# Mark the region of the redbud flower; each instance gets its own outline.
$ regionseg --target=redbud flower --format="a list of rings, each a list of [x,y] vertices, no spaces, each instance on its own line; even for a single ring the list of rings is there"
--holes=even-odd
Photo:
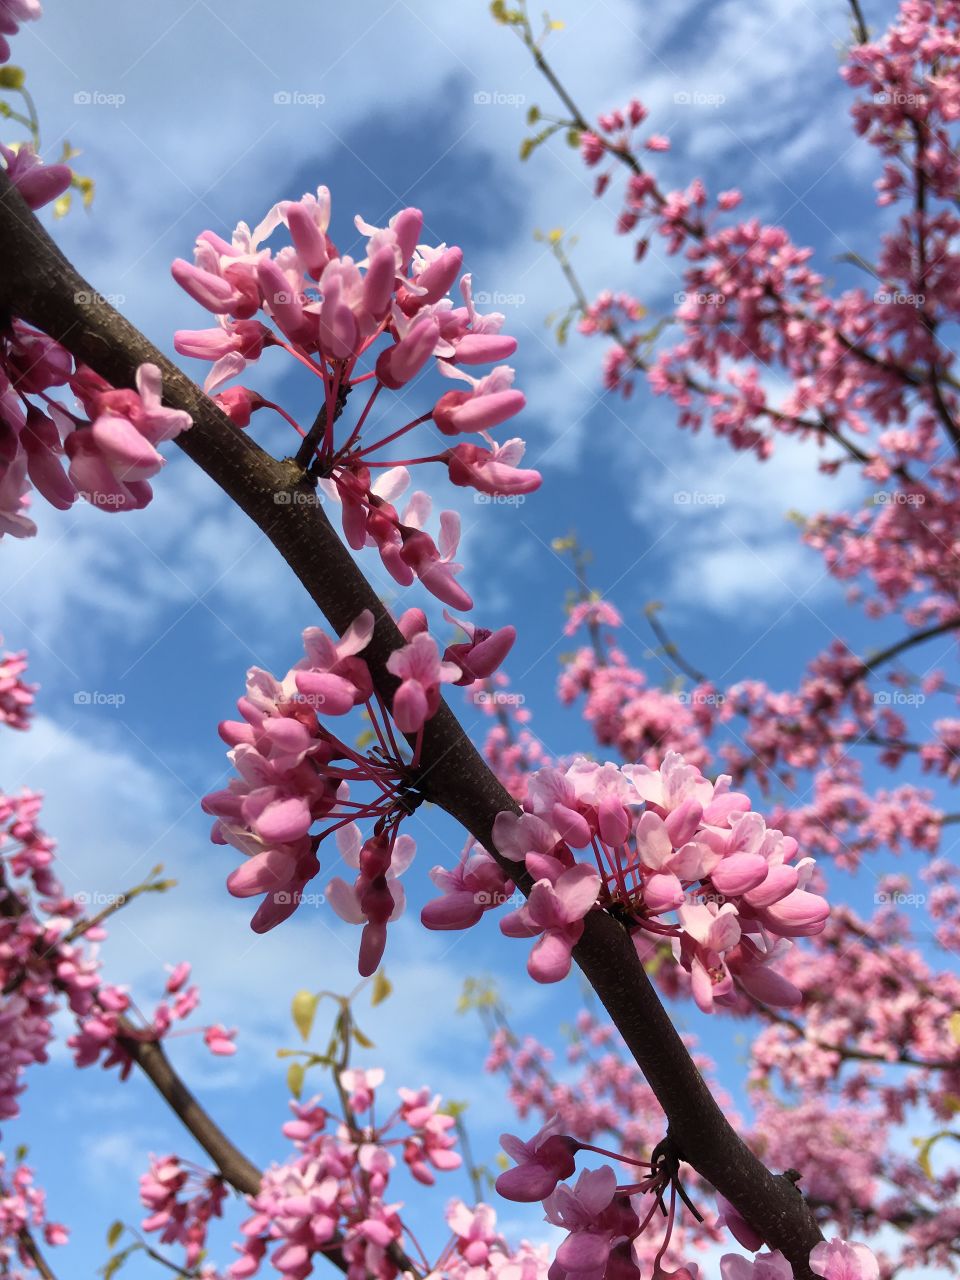
[[[575,1154],[579,1149],[579,1144],[574,1138],[560,1132],[559,1116],[554,1116],[527,1142],[511,1134],[501,1134],[500,1141],[503,1149],[516,1163],[516,1167],[499,1175],[496,1181],[496,1190],[507,1199],[524,1203],[542,1200],[556,1190],[558,1183],[575,1172]]]
[[[444,654],[444,661],[456,664],[460,669],[460,677],[455,681],[459,685],[468,685],[478,680],[487,678],[499,668],[514,644],[516,637],[516,628],[508,626],[492,632],[484,628],[479,628],[467,621],[455,618],[445,610],[444,617],[450,622],[462,628],[468,636],[468,642],[449,645]]]
[[[571,966],[572,950],[583,934],[584,918],[596,903],[601,881],[598,872],[585,864],[578,864],[562,872],[553,882],[545,877],[533,885],[526,905],[501,920],[501,931],[509,937],[532,937],[540,935],[528,959],[528,971],[534,979],[544,983],[558,981],[567,976]]]
[[[814,1247],[810,1255],[810,1269],[824,1280],[879,1280],[879,1267],[876,1257],[866,1245],[855,1243],[849,1244],[838,1237],[828,1241],[823,1241]]]
[[[441,661],[437,644],[434,638],[425,632],[420,632],[405,646],[392,652],[387,663],[388,670],[401,681],[393,697],[393,717],[399,729],[405,733],[417,733],[427,720],[435,714],[440,704],[440,687],[442,683],[455,683],[461,678],[461,670],[454,662]]]
[[[72,171],[69,166],[61,164],[47,165],[38,157],[31,144],[21,144],[16,150],[0,143],[0,155],[4,159],[7,175],[12,183],[19,191],[30,208],[35,210],[56,199],[68,189],[72,181]],[[6,60],[2,53],[7,44],[0,34],[0,63]]]
[[[781,1252],[777,1251],[758,1253],[752,1260],[740,1255],[727,1254],[721,1257],[720,1266],[722,1280],[792,1280],[794,1270]]]

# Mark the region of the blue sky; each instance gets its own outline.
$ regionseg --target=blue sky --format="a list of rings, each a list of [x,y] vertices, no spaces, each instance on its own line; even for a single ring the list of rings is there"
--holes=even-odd
[[[593,583],[621,609],[637,655],[650,644],[642,607],[654,598],[688,656],[722,683],[750,674],[789,687],[809,657],[839,634],[856,647],[878,646],[895,633],[852,612],[784,516],[862,501],[856,480],[817,476],[809,448],[785,444],[764,467],[708,438],[678,433],[670,404],[639,390],[628,403],[602,394],[598,345],[575,338],[560,350],[543,320],[568,300],[555,266],[533,231],[561,225],[581,238],[574,260],[589,293],[611,284],[634,290],[654,313],[671,305],[679,265],[655,251],[638,271],[627,243],[610,235],[617,195],[598,203],[577,156],[559,145],[543,148],[524,166],[516,158],[530,104],[553,105],[518,42],[491,21],[484,0],[358,0],[347,6],[292,0],[269,14],[255,0],[171,0],[157,6],[47,0],[45,19],[19,35],[14,58],[27,67],[51,153],[69,136],[98,187],[94,208],[56,225],[57,239],[89,280],[171,355],[171,332],[205,321],[168,275],[171,258],[189,255],[197,232],[257,221],[273,202],[328,184],[334,196],[334,238],[345,247],[356,211],[376,225],[409,202],[422,207],[432,237],[461,244],[477,290],[503,296],[528,409],[516,425],[545,484],[521,506],[479,506],[435,481],[434,498],[463,512],[465,577],[484,625],[519,625],[510,671],[550,752],[590,748],[583,726],[553,698],[570,570],[549,545],[573,525],[594,554]],[[291,1040],[287,1002],[299,986],[348,988],[354,980],[356,936],[322,912],[307,912],[263,939],[248,932],[249,904],[233,902],[222,887],[234,857],[210,845],[198,797],[223,783],[225,762],[215,723],[230,713],[251,663],[281,674],[299,657],[301,628],[319,621],[307,597],[263,538],[186,459],[173,453],[146,512],[115,518],[81,505],[66,514],[40,508],[35,541],[3,544],[0,628],[9,647],[31,649],[31,675],[42,683],[34,731],[0,739],[2,785],[46,791],[45,827],[60,840],[63,876],[71,891],[116,892],[161,860],[181,884],[175,894],[137,904],[116,919],[104,958],[109,977],[132,984],[147,1006],[159,991],[163,962],[193,959],[208,1019],[240,1026],[240,1054],[226,1064],[183,1040],[175,1058],[214,1113],[258,1162],[283,1155],[284,1077],[273,1050]],[[747,208],[817,248],[820,268],[844,281],[836,255],[869,249],[882,222],[871,201],[874,159],[846,124],[850,96],[836,72],[849,21],[842,0],[643,4],[637,0],[557,0],[550,12],[567,23],[550,51],[588,116],[638,95],[651,107],[651,129],[672,135],[675,150],[657,161],[666,186],[703,173],[712,191],[739,185]],[[577,983],[535,989],[524,974],[525,946],[501,941],[492,923],[464,938],[425,935],[412,916],[392,934],[386,963],[397,995],[365,1020],[394,1085],[426,1083],[471,1103],[480,1159],[489,1159],[507,1117],[496,1084],[482,1077],[483,1036],[471,1021],[450,1019],[464,977],[489,972],[500,979],[517,1016],[545,1036],[572,1013]],[[33,1073],[22,1120],[7,1126],[7,1142],[28,1141],[53,1214],[70,1222],[77,1242],[71,1273],[88,1274],[103,1261],[106,1222],[140,1217],[135,1185],[149,1151],[188,1150],[146,1084],[72,1072],[65,1059]],[[422,900],[429,866],[454,860],[460,837],[441,814],[418,815],[419,856],[408,878],[411,899]],[[248,381],[309,419],[312,390],[283,364],[266,362]],[[742,1066],[722,1030],[685,1011],[681,1020],[728,1060],[725,1082],[736,1094]],[[720,507],[683,507],[676,493],[706,486],[725,495]],[[258,438],[284,453],[293,441],[273,425]],[[120,705],[76,703],[80,691],[123,696]],[[677,92],[723,99],[716,107],[677,104]],[[923,652],[932,666],[951,646],[942,640]],[[363,561],[376,586],[391,589],[370,558]],[[868,18],[880,23],[892,7],[868,4]],[[467,1188],[450,1179],[435,1201]]]

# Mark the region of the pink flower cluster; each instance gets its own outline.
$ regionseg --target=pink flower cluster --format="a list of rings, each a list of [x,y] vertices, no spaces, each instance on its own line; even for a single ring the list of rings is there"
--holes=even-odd
[[[536,981],[551,982],[565,977],[587,913],[597,908],[616,909],[625,915],[643,947],[647,938],[671,942],[677,962],[691,975],[694,998],[704,1012],[735,1001],[738,986],[766,1004],[798,1004],[801,993],[771,966],[789,946],[787,939],[821,932],[830,909],[823,897],[809,889],[814,872],[813,859],[796,860],[797,842],[768,827],[743,794],[731,791],[728,776],[711,783],[676,753],[669,753],[659,770],[578,760],[566,770],[541,769],[529,781],[524,814],[501,813],[494,824],[494,840],[500,856],[523,864],[535,882],[527,903],[501,922],[507,936],[538,938],[527,967]],[[428,908],[423,922],[473,924],[465,899],[467,866],[442,883],[457,905]],[[572,850],[591,850],[595,862],[577,862]],[[662,918],[676,912],[675,924]]]
[[[26,653],[22,651],[17,653],[6,652],[0,655],[0,724],[16,729],[25,730],[29,727],[29,715],[38,686],[24,682],[22,676],[27,667]]]
[[[156,446],[191,426],[189,414],[162,406],[160,370],[147,363],[136,374],[137,389],[115,389],[84,365],[77,366],[61,344],[16,319],[0,336],[0,532],[19,537],[33,536],[37,528],[27,514],[31,484],[52,506],[65,511],[79,496],[106,512],[144,508],[153,496],[149,481],[165,463]],[[86,417],[50,395],[51,388],[68,386]]]
[[[825,1280],[879,1280],[880,1270],[876,1257],[865,1245],[847,1242],[838,1238],[823,1241],[812,1250],[810,1256],[810,1270]],[[793,1270],[786,1258],[778,1251],[757,1253],[752,1260],[740,1255],[727,1254],[720,1259],[721,1280],[792,1280]]]
[[[105,1067],[119,1066],[125,1079],[133,1064],[123,1037],[155,1042],[168,1034],[174,1022],[186,1020],[200,1003],[197,987],[187,985],[189,965],[179,964],[168,976],[165,999],[159,1002],[151,1018],[140,1025],[119,1023],[131,1009],[131,1000],[124,988],[101,982],[97,954],[88,944],[101,942],[107,935],[102,925],[91,926],[84,920],[82,904],[66,895],[53,869],[55,843],[37,826],[42,797],[32,792],[11,797],[0,793],[0,884],[5,895],[5,909],[0,921],[0,1076],[0,1118],[12,1118],[19,1113],[18,1097],[26,1087],[24,1076],[28,1065],[45,1062],[53,1033],[52,1019],[63,1003],[76,1020],[76,1029],[67,1041],[78,1067],[90,1065],[102,1058]],[[206,1043],[213,1053],[233,1053],[232,1035],[217,1026],[204,1029]]]
[[[21,23],[39,19],[42,15],[40,0],[0,0],[0,64],[7,62],[10,57],[10,48],[7,37],[16,35]]]
[[[280,346],[318,379],[322,407],[314,427],[307,433],[283,409],[247,388],[235,386],[217,397],[238,426],[246,426],[254,409],[272,408],[309,440],[310,473],[343,508],[343,529],[351,547],[376,546],[390,575],[404,587],[417,578],[451,608],[470,609],[470,596],[453,580],[459,524],[454,512],[443,512],[438,542],[424,529],[430,502],[417,492],[401,515],[392,503],[409,481],[406,465],[434,462],[446,467],[451,482],[490,495],[528,493],[541,483],[538,472],[518,468],[524,445],[518,438],[499,444],[488,434],[523,409],[524,395],[513,388],[513,369],[503,364],[477,378],[468,370],[510,357],[517,347],[514,339],[502,334],[503,314],[480,315],[474,304],[470,275],[460,280],[461,306],[448,296],[461,272],[460,248],[420,244],[424,217],[418,209],[404,208],[382,229],[356,218],[358,259],[339,250],[330,237],[330,191],[320,186],[315,196],[277,203],[253,231],[241,222],[229,243],[209,230],[197,237],[194,264],[178,258],[172,268],[175,279],[198,302],[217,316],[217,328],[176,333],[175,344],[180,353],[214,362],[205,386],[212,393],[257,361],[266,347]],[[433,396],[432,408],[370,442],[362,434],[381,391],[419,388],[420,375],[430,366],[462,388]],[[418,458],[375,461],[373,455],[428,421],[445,438],[478,435],[481,443],[463,441]],[[370,392],[351,428],[338,435],[337,424],[353,391],[370,381]],[[274,252],[264,244],[282,226],[292,242]],[[372,477],[377,469],[388,469],[378,481]]]
[[[393,1280],[399,1270],[389,1251],[402,1243],[405,1232],[398,1205],[387,1197],[398,1148],[415,1179],[429,1186],[434,1180],[434,1171],[453,1171],[462,1163],[451,1134],[454,1118],[439,1111],[440,1098],[426,1090],[399,1089],[400,1104],[378,1125],[373,1120],[377,1091],[385,1078],[382,1070],[347,1069],[340,1073],[339,1084],[348,1109],[342,1120],[328,1112],[318,1098],[290,1104],[295,1118],[284,1126],[284,1134],[293,1141],[298,1155],[282,1165],[273,1164],[264,1174],[260,1191],[249,1202],[254,1214],[242,1226],[245,1240],[227,1274],[235,1280],[243,1280],[257,1273],[268,1252],[271,1267],[289,1280],[302,1280],[313,1272],[315,1260],[333,1246],[337,1236],[352,1279],[368,1275]]]
[[[225,789],[206,795],[202,807],[216,818],[212,840],[238,848],[246,860],[227,880],[230,892],[239,897],[265,895],[251,926],[262,933],[289,917],[303,900],[305,886],[320,872],[317,850],[324,836],[335,833],[341,859],[356,875],[352,885],[337,876],[329,885],[326,897],[341,919],[362,926],[360,973],[373,974],[382,959],[388,924],[404,911],[404,895],[396,880],[414,856],[414,840],[399,833],[400,823],[416,808],[415,778],[425,723],[438,711],[443,683],[466,685],[488,676],[508,652],[516,633],[509,627],[493,632],[459,621],[468,639],[448,646],[442,657],[421,610],[411,609],[398,623],[407,643],[390,654],[387,666],[398,682],[390,710],[395,725],[415,741],[410,759],[406,756],[361,655],[373,635],[373,614],[364,611],[338,642],[314,626],[303,633],[305,656],[279,681],[258,667],[248,671],[246,695],[237,702],[242,720],[222,722],[220,731],[237,774]],[[344,716],[357,706],[366,710],[377,745],[365,753],[339,738],[319,717]],[[366,803],[351,797],[351,785],[372,786],[374,799]],[[375,818],[373,832],[365,841],[354,819]],[[324,820],[330,824],[320,835],[311,835],[311,827]]]
[[[188,1168],[174,1155],[160,1157],[150,1156],[150,1170],[140,1177],[140,1195],[142,1203],[150,1212],[141,1225],[145,1232],[160,1232],[160,1241],[164,1244],[180,1243],[185,1248],[186,1267],[192,1271],[203,1258],[210,1220],[221,1217],[227,1189],[222,1177],[214,1174],[204,1175]]]
[[[27,1165],[19,1163],[8,1180],[5,1176],[6,1157],[0,1152],[0,1272],[11,1280],[27,1280],[36,1274],[36,1266],[21,1237],[22,1231],[39,1232],[46,1245],[59,1246],[67,1243],[68,1233],[67,1228],[46,1218],[46,1194],[33,1184],[33,1172]]]

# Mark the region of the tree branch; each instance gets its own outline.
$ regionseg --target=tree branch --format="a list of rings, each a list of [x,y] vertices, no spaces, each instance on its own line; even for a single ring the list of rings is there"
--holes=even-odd
[[[138,366],[149,361],[161,368],[166,403],[189,412],[195,423],[176,442],[270,538],[336,631],[342,634],[364,608],[372,611],[376,626],[365,655],[378,693],[390,702],[397,682],[385,667],[389,655],[404,639],[317,503],[277,503],[276,495],[302,484],[300,468],[291,460],[275,461],[233,425],[209,398],[88,285],[64,257],[5,176],[0,173],[0,305],[40,328],[116,386],[131,386]],[[780,1248],[802,1280],[811,1277],[807,1256],[822,1236],[807,1205],[791,1184],[769,1172],[736,1133],[713,1098],[653,988],[626,929],[609,914],[591,911],[575,955],[663,1107],[684,1158],[750,1220],[771,1248]],[[519,808],[485,763],[447,706],[443,704],[425,727],[418,787],[493,853],[492,826],[498,812]],[[505,867],[524,892],[529,892],[530,878],[505,861]]]

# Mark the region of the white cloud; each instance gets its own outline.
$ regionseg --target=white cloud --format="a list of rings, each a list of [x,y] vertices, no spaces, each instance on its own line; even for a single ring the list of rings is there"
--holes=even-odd
[[[793,511],[805,516],[858,503],[864,486],[848,468],[830,478],[817,470],[817,446],[790,438],[778,439],[773,456],[762,463],[751,453],[733,451],[727,442],[712,435],[683,432],[673,451],[662,458],[638,442],[634,445],[635,471],[642,478],[632,504],[633,517],[662,539],[672,566],[661,596],[668,604],[734,616],[749,608],[763,618],[802,600],[813,608],[830,585],[821,556],[800,542],[800,531],[788,515]]]

